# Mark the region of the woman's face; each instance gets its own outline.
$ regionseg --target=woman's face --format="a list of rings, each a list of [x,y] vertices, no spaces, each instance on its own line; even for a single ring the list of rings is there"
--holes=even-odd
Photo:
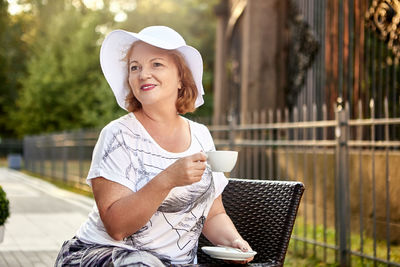
[[[139,42],[134,46],[128,59],[129,84],[134,95],[143,107],[155,105],[158,107],[161,105],[171,105],[174,109],[178,94],[178,90],[181,86],[177,67],[171,55],[163,50],[147,44],[143,42]]]

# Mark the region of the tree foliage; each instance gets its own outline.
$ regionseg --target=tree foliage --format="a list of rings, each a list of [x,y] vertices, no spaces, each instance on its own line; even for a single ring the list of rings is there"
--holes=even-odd
[[[11,113],[15,108],[15,102],[21,87],[20,80],[25,75],[25,66],[24,62],[27,54],[27,47],[25,42],[21,41],[21,37],[26,29],[26,22],[17,16],[11,17],[7,12],[8,4],[6,0],[0,0],[0,83],[0,136],[10,136],[14,133]]]
[[[19,123],[17,130],[20,135],[59,131],[72,129],[97,127],[116,117],[119,110],[113,100],[113,96],[102,74],[99,64],[99,48],[98,41],[102,38],[101,33],[96,31],[97,26],[103,23],[104,18],[111,19],[102,11],[81,10],[69,5],[47,20],[47,25],[42,25],[40,35],[36,37],[36,44],[32,47],[33,55],[27,63],[27,75],[22,82],[24,89],[17,103],[16,119]]]

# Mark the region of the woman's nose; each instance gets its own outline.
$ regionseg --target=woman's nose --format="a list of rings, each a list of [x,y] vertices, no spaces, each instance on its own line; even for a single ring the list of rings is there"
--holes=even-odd
[[[147,68],[142,68],[140,72],[140,79],[147,79],[151,77],[151,71]]]

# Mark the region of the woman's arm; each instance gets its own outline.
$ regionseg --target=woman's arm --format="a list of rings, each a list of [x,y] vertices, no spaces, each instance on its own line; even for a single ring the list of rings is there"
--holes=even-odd
[[[252,250],[248,243],[241,237],[233,223],[229,217],[226,213],[222,201],[221,195],[215,199],[213,204],[208,215],[203,228],[203,233],[208,240],[215,245],[220,245],[238,248],[245,252],[246,251],[250,251]],[[239,263],[246,263],[252,260],[254,258],[252,257],[244,261],[236,262]]]
[[[151,217],[157,210],[172,188],[179,186],[188,185],[200,181],[205,169],[206,154],[202,153],[198,153],[191,156],[180,159],[156,176],[136,193],[124,186],[101,177],[94,178],[92,181],[92,188],[96,203],[103,223],[109,235],[116,240],[121,240],[126,237],[131,235],[137,231],[147,223]]]

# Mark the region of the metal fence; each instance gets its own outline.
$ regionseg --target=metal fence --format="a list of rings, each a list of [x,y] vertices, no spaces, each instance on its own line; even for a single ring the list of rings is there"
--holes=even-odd
[[[17,139],[1,139],[0,137],[0,157],[6,157],[11,154],[22,154],[23,145],[22,138],[21,140]]]
[[[400,118],[389,117],[387,100],[385,100],[385,118],[374,118],[374,101],[370,101],[368,118],[363,117],[361,111],[358,118],[350,119],[348,105],[338,104],[335,110],[336,120],[328,120],[328,111],[325,105],[318,109],[315,105],[311,107],[311,113],[306,105],[300,110],[267,111],[244,115],[248,124],[239,126],[236,122],[240,119],[231,116],[227,118],[225,125],[210,125],[209,127],[218,149],[232,149],[240,152],[236,167],[228,176],[252,179],[273,179],[302,181],[306,187],[290,248],[291,251],[304,257],[312,256],[329,263],[340,262],[342,266],[359,263],[363,265],[368,263],[400,266],[400,212],[397,198],[400,191]],[[30,171],[46,176],[50,176],[87,189],[84,179],[90,164],[92,150],[98,135],[98,131],[80,131],[68,133],[26,137],[24,141],[24,153],[25,167]],[[376,129],[382,127],[384,131],[384,139],[378,141],[375,135]],[[302,120],[308,116],[300,115],[310,113],[313,117],[309,120]],[[359,111],[364,109],[359,101]],[[317,114],[321,115],[322,120],[317,120]]]
[[[85,181],[86,176],[90,166],[92,152],[98,137],[99,131],[95,130],[80,130],[82,131],[55,133],[57,134],[46,134],[35,136],[26,136],[23,143],[24,149],[24,165],[25,169],[39,175],[63,181],[68,184],[78,187],[85,190],[90,190]]]
[[[369,118],[362,117],[364,108],[360,100],[358,107],[358,118],[350,119],[349,105],[338,104],[335,110],[335,120],[328,120],[328,110],[324,104],[319,111],[315,104],[310,108],[303,106],[302,110],[266,111],[259,113],[247,114],[246,121],[251,123],[244,125],[235,125],[236,119],[231,117],[228,125],[210,127],[218,148],[239,150],[238,164],[230,175],[236,177],[267,179],[298,180],[304,182],[306,189],[301,205],[291,246],[292,251],[305,257],[311,256],[329,263],[339,262],[341,266],[380,265],[400,266],[400,211],[398,207],[398,199],[400,176],[399,170],[400,154],[400,118],[389,118],[388,101],[384,100],[385,114],[383,118],[375,118],[375,102],[371,99],[368,109]],[[376,139],[376,129],[383,129],[384,139]],[[311,120],[307,121],[298,118],[307,118],[306,114],[312,114]],[[318,114],[323,120],[317,120]]]

